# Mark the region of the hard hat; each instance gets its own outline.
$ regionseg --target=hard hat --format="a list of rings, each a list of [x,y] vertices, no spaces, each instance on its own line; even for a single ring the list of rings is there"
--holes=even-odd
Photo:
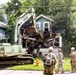
[[[53,47],[51,47],[53,46],[49,47],[49,51],[52,50],[53,52]]]
[[[73,47],[71,47],[71,50],[75,50],[75,48]]]

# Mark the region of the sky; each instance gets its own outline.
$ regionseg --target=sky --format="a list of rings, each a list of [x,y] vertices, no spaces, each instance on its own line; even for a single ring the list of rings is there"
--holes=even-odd
[[[0,0],[0,5],[5,3],[11,0]]]

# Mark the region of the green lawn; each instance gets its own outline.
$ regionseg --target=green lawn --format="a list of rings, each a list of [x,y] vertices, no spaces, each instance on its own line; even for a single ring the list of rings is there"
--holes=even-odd
[[[17,70],[40,70],[38,71],[43,70],[43,63],[41,59],[39,59],[39,66],[35,66],[37,65],[35,63],[30,65],[21,65],[13,66],[12,69]],[[71,67],[70,64],[70,58],[64,58],[64,70],[66,71],[70,71]],[[55,69],[56,71],[57,69],[57,63]],[[36,60],[37,59],[33,60],[36,61]]]
[[[70,62],[70,58],[64,58],[64,70],[66,71],[70,71],[71,69]],[[55,69],[57,70],[57,63]]]

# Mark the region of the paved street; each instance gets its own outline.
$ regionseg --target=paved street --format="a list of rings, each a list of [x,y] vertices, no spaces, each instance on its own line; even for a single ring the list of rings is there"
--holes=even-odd
[[[43,71],[27,71],[23,70],[25,71],[18,70],[14,71],[15,70],[0,70],[0,75],[43,75]],[[76,75],[76,73],[65,72],[64,74],[54,74],[57,75]]]

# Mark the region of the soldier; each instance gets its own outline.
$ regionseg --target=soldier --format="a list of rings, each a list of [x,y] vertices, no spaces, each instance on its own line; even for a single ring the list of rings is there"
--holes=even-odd
[[[70,53],[71,61],[70,60],[71,68],[71,72],[74,73],[75,72],[76,74],[76,52],[74,47],[71,47],[71,55]]]
[[[49,53],[44,55],[43,59],[44,67],[44,75],[47,75],[45,74],[50,75],[54,75],[54,70],[56,62],[56,57],[54,53],[53,52],[53,47],[51,47],[53,46],[49,47]]]
[[[57,72],[58,74],[61,67],[61,73],[64,73],[63,62],[64,59],[63,54],[60,48],[58,50],[57,60],[58,58],[58,70]]]

